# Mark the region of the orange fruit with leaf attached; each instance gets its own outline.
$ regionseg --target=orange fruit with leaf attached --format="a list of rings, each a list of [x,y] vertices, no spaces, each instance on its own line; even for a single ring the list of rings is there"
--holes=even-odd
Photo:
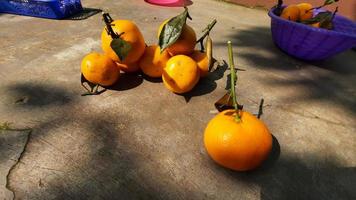
[[[180,94],[188,92],[193,89],[199,80],[200,76],[198,67],[196,62],[191,58],[187,56],[183,55],[178,55],[169,59],[166,66],[163,70],[162,78],[164,84],[166,88],[175,93]]]
[[[309,3],[299,3],[301,4],[297,4],[297,6],[299,9],[299,20],[302,21],[310,19],[313,17],[313,9],[312,11],[313,6]]]
[[[157,45],[152,45],[147,47],[146,47],[145,51],[139,62],[139,65],[143,73],[150,77],[155,78],[161,77],[163,72],[163,68],[165,67],[167,62],[170,58],[170,56],[166,49],[161,54],[160,49],[161,48]]]
[[[127,20],[116,20],[112,22],[113,26],[112,27],[113,31],[117,33],[118,34],[122,34],[120,38],[130,44],[131,48],[127,56],[124,60],[120,60],[120,59],[113,49],[112,49],[110,45],[112,41],[112,37],[108,34],[105,28],[104,29],[101,34],[102,46],[103,51],[114,61],[126,64],[137,62],[140,58],[144,52],[145,48],[145,42],[143,36],[140,31],[138,27],[131,21]]]
[[[290,5],[283,9],[282,14],[279,16],[287,20],[294,21],[300,20],[299,19],[300,12],[299,9],[297,5],[292,5],[294,4]]]
[[[167,50],[171,56],[180,55],[187,55],[191,54],[194,50],[196,43],[197,37],[196,39],[196,34],[193,28],[186,24],[185,24],[182,29],[181,35],[180,36],[175,43],[174,42],[171,46],[167,47]],[[166,19],[160,26],[158,32],[158,39],[164,26],[170,19]]]
[[[127,73],[131,73],[138,72],[140,69],[138,62],[130,63],[127,64],[121,63],[116,62],[116,63],[120,70],[121,70]]]
[[[89,82],[103,86],[109,86],[114,84],[118,79],[120,74],[120,70],[117,66],[114,61],[110,59],[107,55],[96,53],[95,52],[87,55],[83,58],[81,65],[81,71],[83,75]]]
[[[241,121],[236,121],[235,118],[237,112],[232,109],[221,112],[215,116],[208,124],[205,130],[204,139],[205,148],[212,159],[217,163],[229,169],[240,171],[245,171],[254,169],[261,165],[264,160],[266,160],[272,148],[272,136],[265,124],[256,117],[248,112],[241,111]]]
[[[191,58],[193,58],[196,62],[200,72],[200,76],[203,77],[207,76],[209,72],[209,60],[207,54],[205,52],[201,52],[201,51],[196,50],[191,54]]]

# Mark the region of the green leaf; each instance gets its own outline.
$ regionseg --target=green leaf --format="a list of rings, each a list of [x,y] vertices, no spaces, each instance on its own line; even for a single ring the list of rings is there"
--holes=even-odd
[[[325,0],[324,5],[324,6],[332,4],[336,2],[338,2],[338,0]]]
[[[320,28],[331,29],[333,28],[333,22],[332,24],[333,15],[331,15],[333,14],[329,15],[320,22]]]
[[[161,52],[162,52],[168,47],[177,41],[180,36],[184,25],[185,25],[187,17],[189,17],[188,10],[189,9],[185,8],[185,11],[180,14],[179,15],[172,18],[166,23],[162,29],[162,30],[159,37],[159,44]]]
[[[131,49],[131,45],[127,42],[120,38],[114,38],[111,43],[110,45],[111,47],[120,59],[122,61],[126,58],[128,54]]]
[[[322,23],[324,21],[331,20],[333,15],[330,11],[325,11],[327,12],[321,12],[317,14],[317,15],[310,19],[302,21],[302,23],[307,24],[313,24],[318,22]]]
[[[334,12],[330,15],[330,14],[325,17],[323,21],[321,21],[320,26],[322,28],[328,29],[330,30],[334,28],[333,22],[334,16],[335,18],[337,11],[338,13],[338,7],[336,7]]]
[[[312,24],[320,22],[320,28],[331,29],[333,28],[333,23],[332,23],[334,15],[334,14],[329,11],[325,11],[327,12],[321,12],[314,17],[310,19],[303,21],[302,22],[302,23],[307,24]]]

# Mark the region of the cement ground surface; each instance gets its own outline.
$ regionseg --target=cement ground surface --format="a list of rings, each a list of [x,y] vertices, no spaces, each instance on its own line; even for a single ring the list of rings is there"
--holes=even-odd
[[[224,77],[217,71],[204,80],[186,97],[176,95],[165,89],[162,83],[150,81],[136,75],[124,75],[115,87],[98,96],[80,96],[83,91],[80,85],[80,63],[83,56],[92,51],[100,51],[100,35],[103,25],[100,14],[85,20],[52,20],[0,14],[0,75],[1,79],[0,96],[0,123],[11,122],[14,128],[32,128],[31,136],[26,143],[27,131],[0,131],[0,199],[13,199],[12,193],[5,188],[6,183],[14,192],[17,199],[266,199],[356,199],[356,52],[348,51],[323,62],[308,63],[294,59],[281,52],[272,42],[269,25],[269,18],[266,12],[209,0],[195,0],[193,5],[189,7],[193,19],[190,23],[198,34],[215,17],[218,22],[212,33],[215,57],[220,61],[227,60],[226,40],[231,40],[234,45],[236,63],[243,71],[239,71],[238,90],[239,99],[247,111],[257,113],[260,99],[264,97],[265,103],[262,119],[276,138],[272,155],[262,168],[252,172],[235,172],[221,168],[212,162],[203,146],[203,134],[205,126],[214,115],[214,102],[225,93],[226,71]],[[166,8],[149,5],[140,0],[125,1],[101,0],[87,0],[82,2],[86,7],[106,9],[116,18],[131,19],[139,25],[148,44],[156,43],[156,31],[161,21],[183,11],[179,8]],[[20,161],[14,166],[20,156]]]

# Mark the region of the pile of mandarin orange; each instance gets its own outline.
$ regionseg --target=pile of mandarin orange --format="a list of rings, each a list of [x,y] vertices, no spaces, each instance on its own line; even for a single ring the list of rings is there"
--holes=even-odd
[[[193,28],[186,24],[183,26],[181,34],[177,41],[161,52],[159,46],[154,44],[147,46],[143,36],[137,25],[128,20],[116,20],[112,22],[112,30],[118,34],[123,33],[120,38],[130,44],[131,48],[124,60],[120,59],[111,47],[112,38],[104,28],[101,35],[103,54],[94,52],[86,55],[82,61],[81,67],[81,71],[83,75],[89,82],[103,86],[109,86],[118,82],[120,75],[120,71],[127,73],[133,73],[141,70],[147,76],[153,78],[162,78],[164,84],[166,88],[175,93],[181,94],[188,92],[194,88],[200,78],[208,75],[208,58],[206,53],[195,50],[196,40],[196,34]],[[158,29],[158,37],[164,26],[169,20],[163,22]]]

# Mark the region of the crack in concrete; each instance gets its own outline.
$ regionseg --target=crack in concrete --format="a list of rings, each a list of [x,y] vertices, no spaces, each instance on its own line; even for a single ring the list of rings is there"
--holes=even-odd
[[[38,168],[43,169],[50,171],[61,172],[62,173],[66,173],[64,171],[56,169],[49,168],[45,167],[37,166]]]
[[[274,107],[281,109],[287,112],[292,113],[299,116],[311,119],[319,120],[324,122],[327,123],[339,126],[346,128],[351,128],[354,127],[350,124],[347,124],[340,122],[330,120],[319,116],[308,111],[304,110],[302,111],[309,113],[309,115],[305,114],[301,112],[298,112],[289,108],[288,106],[275,105]]]
[[[13,200],[17,199],[16,198],[15,190],[10,185],[10,176],[12,172],[17,166],[21,161],[21,160],[23,157],[28,145],[29,144],[32,132],[32,129],[8,129],[11,131],[28,131],[28,133],[27,138],[22,151],[21,151],[20,155],[16,161],[11,167],[8,172],[6,176],[6,183],[5,187],[11,192],[12,192],[13,196]]]
[[[290,105],[276,105],[266,104],[268,105],[263,105],[262,108],[263,109],[267,107],[273,107],[293,114],[298,115],[305,118],[313,119],[321,121],[338,126],[340,126],[346,128],[353,128],[353,125],[344,123],[338,121],[334,121],[324,118],[312,113],[311,112],[304,109],[301,110],[309,114],[305,114],[302,112],[298,112],[294,110],[292,110]],[[255,104],[257,105],[259,104],[255,101],[249,98],[247,99],[249,100]],[[298,109],[300,110],[302,109]],[[261,104],[260,105],[261,107]]]
[[[95,177],[91,176],[89,172],[88,172],[77,164],[77,160],[73,158],[65,152],[59,148],[55,145],[45,139],[41,138],[37,138],[41,141],[45,143],[51,147],[55,150],[61,153],[72,163],[72,167],[73,167],[80,171],[81,173],[86,175],[87,178],[88,176],[90,180],[99,184],[104,188],[106,193],[108,193],[104,195],[111,195],[107,192],[107,188],[106,184],[101,181],[100,181]],[[52,173],[56,174],[55,171],[61,172],[64,173],[68,173],[63,171],[62,171],[54,169],[53,171],[52,169],[39,166],[38,166],[39,168],[51,171]],[[84,189],[78,186],[79,189],[83,190]],[[71,195],[69,193],[65,193],[69,196]],[[106,199],[108,198],[104,198],[105,196],[101,198],[102,199]],[[101,194],[100,196],[102,196]]]

